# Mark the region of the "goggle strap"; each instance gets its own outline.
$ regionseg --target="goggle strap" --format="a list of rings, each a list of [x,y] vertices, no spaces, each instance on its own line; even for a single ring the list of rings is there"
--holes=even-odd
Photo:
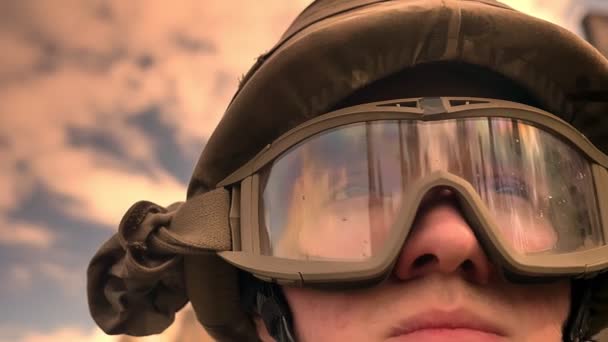
[[[219,188],[214,190],[192,197],[182,204],[173,217],[168,229],[160,229],[151,243],[163,244],[164,249],[170,248],[175,249],[176,253],[185,255],[192,254],[203,254],[214,251],[226,251],[232,249],[232,241],[229,217],[230,207],[230,192],[223,188]]]

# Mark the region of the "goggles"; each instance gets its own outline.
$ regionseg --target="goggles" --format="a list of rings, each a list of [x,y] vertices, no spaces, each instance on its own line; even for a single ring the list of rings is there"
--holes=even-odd
[[[218,253],[225,260],[263,280],[289,285],[326,287],[376,283],[388,276],[410,231],[425,195],[436,188],[447,188],[453,192],[460,210],[489,258],[510,278],[591,277],[608,267],[608,158],[574,128],[554,115],[518,103],[488,99],[452,98],[422,98],[378,102],[346,108],[312,119],[286,133],[218,185],[232,189],[230,216],[233,250]]]

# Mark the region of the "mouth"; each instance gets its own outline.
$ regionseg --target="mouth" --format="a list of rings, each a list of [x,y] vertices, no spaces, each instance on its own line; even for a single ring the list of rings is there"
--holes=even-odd
[[[506,341],[506,334],[498,325],[471,312],[460,310],[447,312],[443,311],[429,311],[404,320],[395,325],[388,335],[388,341],[395,342],[425,341],[432,342],[448,341],[453,342],[461,341],[474,342],[502,342]]]

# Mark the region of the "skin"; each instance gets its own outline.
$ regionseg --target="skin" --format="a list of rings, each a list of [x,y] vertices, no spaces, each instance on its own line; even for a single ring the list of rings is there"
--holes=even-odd
[[[428,194],[420,208],[412,230],[402,249],[389,279],[373,288],[338,292],[327,292],[302,288],[284,288],[284,292],[293,316],[295,334],[299,342],[346,341],[352,342],[361,341],[470,341],[562,341],[562,328],[570,310],[570,282],[566,280],[545,284],[524,285],[511,283],[501,277],[495,266],[484,252],[450,192],[445,189]],[[499,76],[457,66],[444,66],[432,65],[407,71],[362,90],[344,101],[338,107],[396,98],[423,96],[471,96],[503,99],[538,106],[525,91]],[[427,329],[420,335],[405,334],[395,338],[396,331],[413,320],[429,322],[442,315],[442,323],[465,316],[462,311],[475,316],[465,319],[471,326],[483,320],[497,332],[489,335],[477,334],[475,329]],[[275,341],[269,335],[261,319],[255,321],[261,341]],[[332,243],[327,239],[311,239],[309,250],[324,249],[318,243]],[[549,236],[539,240],[543,243],[551,240]],[[349,247],[342,245],[340,250],[345,251]]]

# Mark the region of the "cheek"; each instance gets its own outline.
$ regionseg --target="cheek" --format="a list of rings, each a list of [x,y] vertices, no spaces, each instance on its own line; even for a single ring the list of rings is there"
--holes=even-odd
[[[548,341],[562,341],[562,328],[568,316],[570,309],[570,282],[564,281],[559,283],[539,286],[527,287],[524,293],[518,299],[516,308],[519,328],[515,331],[519,334],[517,341]]]
[[[292,312],[294,327],[299,341],[304,342],[315,341],[313,342],[336,341],[364,341],[371,340],[371,336],[366,336],[364,331],[361,330],[363,320],[357,313],[356,300],[334,293],[325,293],[311,290],[296,288],[284,288],[284,293]]]

